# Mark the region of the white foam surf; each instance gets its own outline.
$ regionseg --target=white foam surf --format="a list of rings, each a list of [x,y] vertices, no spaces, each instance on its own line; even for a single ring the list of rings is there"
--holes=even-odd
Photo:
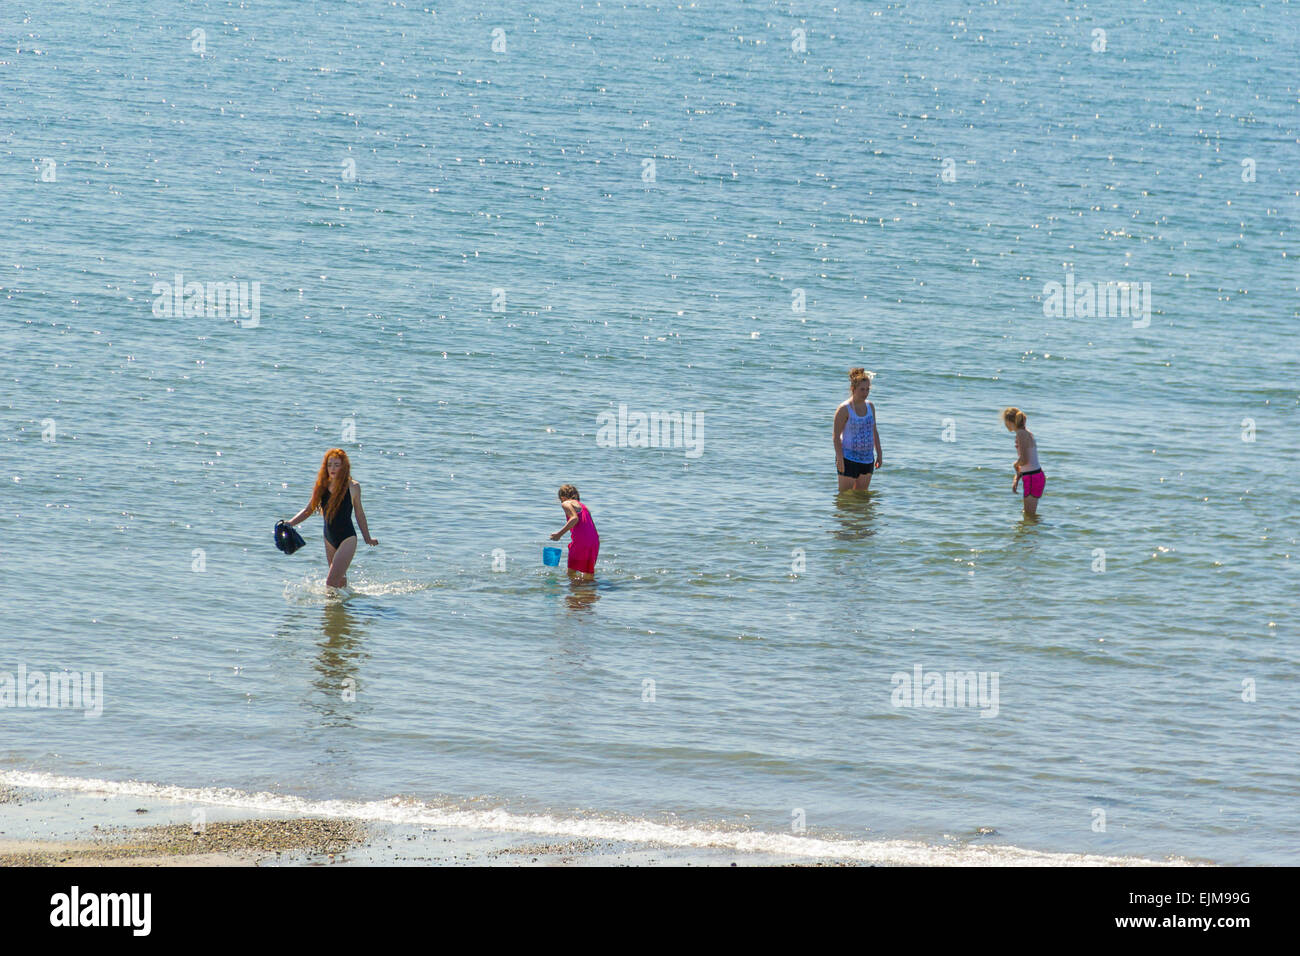
[[[348,587],[338,589],[327,586],[324,575],[317,576],[309,574],[302,579],[286,582],[283,591],[284,598],[289,603],[314,605],[340,601],[347,601],[358,596],[375,597],[408,594],[435,587],[432,583],[411,580],[371,581],[353,572],[349,577]]]
[[[446,828],[688,848],[719,849],[800,859],[845,861],[881,865],[1029,866],[1147,866],[1155,864],[1186,865],[1185,860],[1156,861],[1140,858],[1042,852],[1007,846],[938,845],[898,840],[865,841],[702,826],[594,816],[574,817],[518,813],[500,809],[473,809],[438,805],[397,797],[376,801],[322,800],[221,788],[191,788],[135,781],[109,781],[21,771],[0,771],[0,783],[11,787],[58,790],[219,806],[263,813],[284,813],[423,827]]]

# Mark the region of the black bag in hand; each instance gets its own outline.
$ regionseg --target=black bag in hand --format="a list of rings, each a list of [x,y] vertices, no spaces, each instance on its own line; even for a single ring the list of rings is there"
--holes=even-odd
[[[276,524],[274,533],[276,548],[287,554],[292,554],[305,545],[304,539],[287,521],[281,520]]]

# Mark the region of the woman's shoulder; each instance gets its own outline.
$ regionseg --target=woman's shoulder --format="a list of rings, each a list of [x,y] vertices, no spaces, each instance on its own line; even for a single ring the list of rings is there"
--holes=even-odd
[[[359,492],[361,489],[360,483],[354,479],[350,479],[349,488],[353,491]]]

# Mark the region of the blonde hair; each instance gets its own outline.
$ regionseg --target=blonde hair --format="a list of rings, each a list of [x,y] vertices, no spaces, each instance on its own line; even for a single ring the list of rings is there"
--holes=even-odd
[[[573,484],[564,484],[559,488],[558,495],[560,500],[580,500],[578,489]]]
[[[869,372],[862,367],[856,367],[849,370],[850,391],[854,390],[859,382],[866,380],[869,384],[874,380],[875,373]]]
[[[1004,409],[1002,415],[1004,422],[1008,422],[1013,423],[1015,428],[1019,429],[1025,427],[1026,423],[1026,416],[1023,411],[1015,407],[1009,407]]]

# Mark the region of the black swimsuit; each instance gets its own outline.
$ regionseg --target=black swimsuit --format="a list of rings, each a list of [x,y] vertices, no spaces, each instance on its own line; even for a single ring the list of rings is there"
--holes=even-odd
[[[337,512],[332,519],[326,519],[325,532],[326,541],[333,547],[337,549],[347,538],[356,536],[356,532],[352,522],[352,504],[350,494],[350,488],[346,488],[342,501]],[[322,492],[321,502],[322,516],[326,516],[329,497],[329,490],[325,488]]]

